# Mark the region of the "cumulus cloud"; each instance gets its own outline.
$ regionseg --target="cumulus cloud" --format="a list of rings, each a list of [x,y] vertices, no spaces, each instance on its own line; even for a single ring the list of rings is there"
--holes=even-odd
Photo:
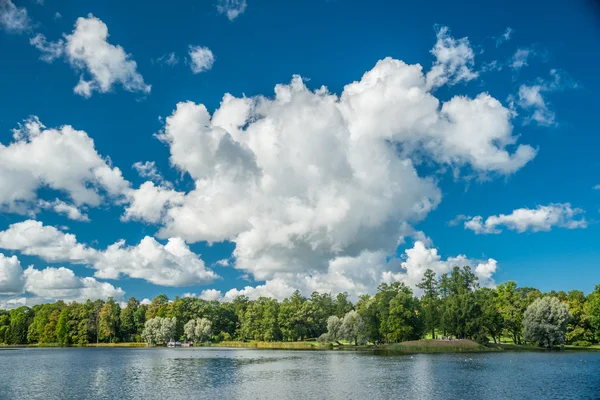
[[[478,216],[467,219],[464,223],[464,228],[472,230],[477,234],[497,234],[502,232],[501,227],[522,233],[528,231],[536,232],[541,231],[549,231],[554,227],[558,227],[570,229],[587,228],[587,222],[584,217],[577,218],[584,211],[577,208],[572,208],[568,202],[561,204],[552,204],[545,206],[539,206],[535,209],[522,208],[514,210],[510,215],[503,214],[490,216],[484,221],[483,217]]]
[[[146,181],[137,189],[133,189],[127,192],[128,204],[121,219],[123,221],[135,220],[156,223],[161,222],[168,208],[183,204],[184,200],[184,194],[164,186],[156,186],[152,181]]]
[[[4,294],[21,293],[24,285],[22,273],[23,271],[20,262],[16,256],[8,257],[1,253],[0,254],[0,294]]]
[[[70,34],[64,34],[64,38],[54,42],[48,42],[42,34],[37,35],[29,42],[43,53],[41,57],[44,61],[50,62],[59,57],[64,57],[76,71],[81,73],[79,82],[74,89],[75,93],[88,98],[96,91],[102,93],[110,92],[116,84],[120,84],[126,91],[149,93],[152,87],[145,83],[142,76],[137,70],[137,65],[120,45],[109,44],[108,39],[108,27],[99,19],[90,14],[85,18],[81,17],[76,20],[74,31]]]
[[[7,257],[0,253],[0,294],[13,294],[12,299],[0,299],[0,308],[13,308],[22,305],[31,305],[43,302],[59,300],[83,302],[87,300],[103,299],[105,300],[109,297],[114,297],[117,301],[123,298],[125,293],[121,288],[116,288],[109,283],[99,281],[90,277],[77,277],[72,270],[62,267],[56,268],[48,267],[42,270],[35,269],[32,265],[23,270],[17,256]],[[25,295],[29,297],[16,297]]]
[[[98,250],[78,242],[75,235],[63,232],[51,226],[45,226],[39,221],[29,220],[10,225],[8,229],[0,232],[0,248],[8,250],[19,251],[23,254],[37,256],[46,261],[53,262],[66,262],[88,266],[96,270],[95,276],[104,279],[118,279],[122,276],[143,279],[154,284],[168,286],[182,286],[207,283],[219,278],[214,272],[207,268],[201,258],[190,250],[183,240],[171,237],[165,246],[151,237],[145,236],[137,246],[127,246],[122,239],[104,250]]]
[[[437,41],[431,52],[436,59],[431,69],[426,76],[427,87],[431,89],[442,86],[446,84],[454,85],[462,81],[466,82],[474,79],[478,77],[478,73],[473,71],[475,55],[470,45],[468,38],[455,39],[451,36],[447,27],[440,27],[437,32]]]
[[[169,286],[186,286],[209,283],[218,277],[214,272],[206,268],[200,257],[191,251],[184,241],[178,238],[170,238],[164,246],[151,237],[147,236],[136,246],[125,246],[124,241],[120,241],[110,246],[104,251],[98,253],[92,266],[97,270],[95,276],[106,279],[117,279],[122,275],[142,279],[158,285]]]
[[[48,262],[68,262],[76,264],[84,264],[89,262],[95,255],[95,251],[80,243],[78,243],[75,235],[69,233],[65,233],[51,226],[44,226],[41,222],[33,220],[27,220],[19,223],[11,224],[8,229],[0,232],[0,248],[7,250],[19,251],[26,255],[37,256]]]
[[[429,248],[421,242],[417,241],[412,248],[405,251],[405,259],[401,264],[401,271],[396,273],[389,271],[383,273],[383,282],[390,283],[396,281],[400,281],[405,283],[416,291],[417,294],[421,294],[422,290],[414,286],[420,282],[426,270],[431,269],[439,276],[442,274],[448,273],[456,266],[462,267],[466,266],[470,266],[475,274],[478,278],[479,285],[483,287],[494,287],[495,283],[492,276],[497,271],[497,261],[493,259],[483,260],[475,260],[467,258],[465,255],[460,255],[443,260],[435,248]]]
[[[220,14],[226,15],[231,22],[244,12],[247,6],[246,0],[218,0],[217,5],[217,9]]]
[[[48,267],[42,270],[37,270],[30,266],[23,273],[25,281],[25,291],[44,299],[72,301],[84,302],[88,299],[94,300],[99,299],[105,300],[109,297],[113,297],[118,301],[124,298],[125,291],[118,287],[116,288],[108,282],[101,282],[91,277],[76,277],[72,270],[62,267],[56,268]]]
[[[211,50],[207,47],[189,45],[189,56],[190,66],[193,73],[196,74],[210,70],[214,64],[215,58]]]
[[[47,129],[35,116],[13,131],[13,142],[6,145],[0,143],[0,208],[8,211],[25,213],[37,204],[37,189],[45,187],[68,194],[75,207],[86,205],[94,207],[101,204],[105,194],[111,197],[119,197],[130,185],[123,177],[119,169],[110,165],[109,161],[98,154],[93,141],[84,131],[79,131],[67,125],[54,129]],[[58,212],[82,218],[64,202],[55,203],[47,206]]]
[[[10,0],[0,0],[0,27],[10,33],[22,33],[31,29],[31,21],[25,8],[19,8]]]
[[[147,221],[162,223],[158,237],[181,237],[189,242],[230,240],[235,243],[235,267],[250,273],[258,280],[266,280],[281,272],[322,273],[327,270],[330,261],[340,257],[356,257],[364,251],[392,254],[406,225],[423,219],[440,201],[441,195],[434,181],[418,175],[414,163],[423,157],[440,165],[482,174],[510,174],[518,170],[536,155],[536,150],[527,145],[517,145],[517,137],[512,134],[511,111],[485,92],[473,98],[457,96],[442,104],[429,90],[421,67],[388,58],[380,61],[358,81],[348,84],[338,97],[323,87],[311,92],[297,75],[289,84],[276,85],[274,98],[259,96],[250,98],[225,95],[219,108],[211,115],[204,105],[183,101],[166,120],[164,129],[158,137],[169,146],[171,164],[195,180],[195,188],[188,193],[168,192]]]

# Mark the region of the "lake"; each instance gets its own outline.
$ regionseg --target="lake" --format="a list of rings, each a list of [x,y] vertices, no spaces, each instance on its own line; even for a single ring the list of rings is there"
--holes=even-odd
[[[345,351],[298,351],[207,348],[172,349],[118,348],[25,348],[0,351],[0,399],[7,399],[224,399],[366,399],[373,400],[398,398],[421,399],[600,399],[600,353],[511,353],[391,355]]]

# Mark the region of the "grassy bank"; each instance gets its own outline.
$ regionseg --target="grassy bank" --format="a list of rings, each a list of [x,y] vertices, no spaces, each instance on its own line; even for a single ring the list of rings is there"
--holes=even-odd
[[[402,354],[435,353],[468,353],[512,351],[519,352],[539,352],[548,350],[536,346],[507,343],[482,345],[470,340],[458,340],[446,341],[427,339],[410,341],[385,345],[373,345],[355,346],[351,344],[322,344],[315,341],[283,342],[248,341],[226,341],[215,343],[207,343],[196,347],[211,347],[261,349],[298,350],[337,350],[360,351],[375,351]],[[146,348],[146,343],[125,342],[121,343],[93,343],[85,345],[71,345],[70,347],[130,348]],[[579,347],[567,345],[561,350],[570,351],[600,351],[600,344],[589,347]],[[45,348],[50,347],[60,347],[60,344],[31,344],[27,345],[0,345],[0,348],[35,347]]]

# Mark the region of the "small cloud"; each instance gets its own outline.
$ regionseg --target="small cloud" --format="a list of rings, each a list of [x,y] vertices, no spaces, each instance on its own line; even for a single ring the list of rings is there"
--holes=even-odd
[[[3,29],[10,33],[22,33],[31,30],[31,20],[25,8],[19,8],[10,0],[0,0],[0,29]]]
[[[596,185],[593,187],[593,189],[598,190],[600,190],[600,184]]]
[[[189,48],[190,65],[193,73],[196,74],[210,70],[214,64],[215,58],[211,50],[207,47],[196,46],[190,45]]]
[[[246,0],[218,0],[217,7],[218,12],[227,16],[227,17],[231,22],[244,12],[247,6]]]
[[[426,76],[426,84],[429,89],[433,89],[442,86],[446,84],[453,85],[462,81],[467,82],[478,77],[478,73],[473,71],[475,55],[467,37],[456,39],[450,35],[450,31],[448,27],[440,27],[436,32],[437,41],[434,47],[430,52],[436,59],[431,69]]]
[[[451,226],[456,226],[460,224],[463,221],[470,219],[472,217],[467,216],[463,214],[460,214],[452,220],[448,222],[448,225]]]
[[[230,260],[228,259],[222,259],[218,261],[214,264],[224,267],[226,267],[230,265]]]
[[[498,47],[503,43],[509,41],[513,32],[513,29],[509,27],[507,27],[504,33],[500,36],[496,38],[496,47]]]
[[[511,59],[509,66],[513,69],[518,70],[528,65],[528,59],[530,56],[536,54],[532,50],[528,49],[518,49],[515,53]]]
[[[178,58],[174,52],[172,52],[162,56],[156,60],[157,63],[166,65],[171,66],[173,66],[179,63],[179,59]]]
[[[54,19],[57,20],[62,18],[62,15],[58,12],[56,12],[54,16]]]
[[[551,79],[549,80],[538,78],[535,84],[529,85],[524,84],[519,87],[518,100],[518,105],[522,108],[532,110],[532,114],[528,118],[526,122],[533,121],[542,126],[551,126],[556,124],[555,119],[555,113],[549,107],[542,93],[560,91],[567,89],[575,89],[579,85],[564,73],[561,73],[554,68],[550,72]]]

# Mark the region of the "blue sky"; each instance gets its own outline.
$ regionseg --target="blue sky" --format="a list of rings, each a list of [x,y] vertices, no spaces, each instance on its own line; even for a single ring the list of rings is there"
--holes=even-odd
[[[482,286],[515,279],[520,286],[590,292],[600,281],[599,219],[600,183],[599,139],[595,121],[600,82],[597,76],[600,11],[595,2],[547,1],[544,6],[514,1],[482,5],[476,1],[414,3],[310,0],[296,3],[254,0],[145,2],[0,0],[0,46],[3,56],[0,78],[0,287],[0,305],[7,307],[57,299],[78,300],[88,297],[151,298],[160,293],[228,299],[237,294],[287,296],[293,289],[371,293],[380,281],[401,280],[412,285],[426,267],[443,273],[454,264],[468,264],[477,269]],[[140,174],[133,164],[151,162]]]

